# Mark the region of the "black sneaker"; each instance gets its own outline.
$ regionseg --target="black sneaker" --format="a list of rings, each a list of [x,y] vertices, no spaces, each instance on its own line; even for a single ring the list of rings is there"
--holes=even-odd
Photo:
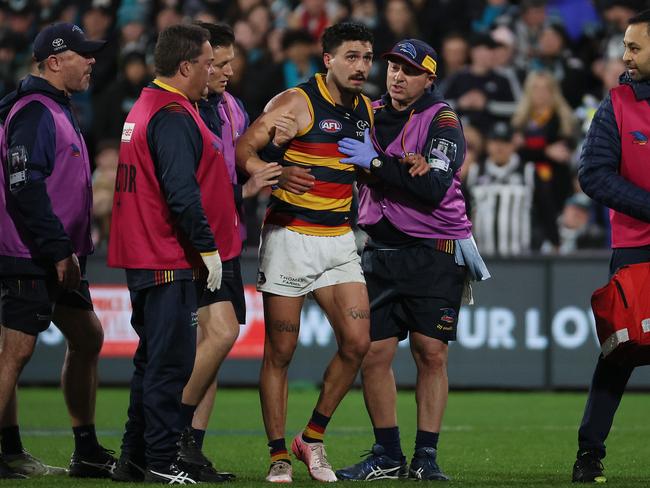
[[[179,448],[177,462],[178,466],[191,473],[198,481],[205,482],[220,482],[235,480],[235,475],[231,473],[217,471],[210,460],[204,455],[196,442],[191,428],[187,427],[182,433],[178,445]]]
[[[386,455],[384,447],[378,444],[374,444],[371,450],[365,453],[366,459],[352,466],[335,471],[336,476],[339,480],[360,481],[370,481],[384,479],[393,479],[406,478],[408,473],[405,458],[400,461],[394,460]]]
[[[573,467],[572,480],[574,482],[597,483],[604,483],[607,481],[604,475],[604,467],[599,456],[593,451],[586,451],[582,452],[579,452]]]
[[[416,450],[410,464],[408,476],[411,480],[444,481],[449,481],[449,478],[441,470],[436,461],[437,453],[436,448],[424,447]]]
[[[144,478],[144,482],[171,484],[197,484],[198,480],[185,470],[183,470],[176,464],[173,463],[164,469],[152,468],[147,469]]]
[[[0,458],[0,479],[27,479],[27,476],[15,472]]]
[[[110,478],[116,466],[117,461],[113,455],[115,451],[107,449],[97,444],[96,449],[89,453],[79,453],[75,451],[72,456],[69,468],[69,474],[72,477],[89,478]]]
[[[112,474],[111,479],[117,482],[140,482],[144,481],[145,471],[146,471],[144,462],[137,462],[129,458],[120,457]]]

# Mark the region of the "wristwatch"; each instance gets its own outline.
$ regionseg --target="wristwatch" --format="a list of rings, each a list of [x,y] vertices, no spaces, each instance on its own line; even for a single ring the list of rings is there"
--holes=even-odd
[[[371,167],[375,169],[378,169],[382,167],[383,163],[384,162],[380,159],[376,157],[371,160]]]

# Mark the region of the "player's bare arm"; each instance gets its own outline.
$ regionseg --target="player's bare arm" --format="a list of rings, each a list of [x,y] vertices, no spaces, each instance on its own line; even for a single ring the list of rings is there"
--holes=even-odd
[[[312,123],[312,118],[307,101],[298,91],[292,89],[281,93],[272,99],[267,105],[263,114],[255,121],[238,141],[236,151],[236,159],[237,167],[249,174],[252,174],[268,165],[257,154],[271,141],[278,146],[284,146],[298,133],[308,127]],[[279,178],[279,186],[288,191],[300,194],[309,190],[313,185],[314,178],[309,173],[309,169],[292,166],[283,168],[282,173]]]

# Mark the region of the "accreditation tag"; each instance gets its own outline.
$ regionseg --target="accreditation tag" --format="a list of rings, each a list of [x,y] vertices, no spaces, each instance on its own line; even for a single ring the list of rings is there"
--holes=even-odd
[[[25,146],[19,145],[8,149],[7,158],[9,181],[9,185],[10,191],[14,192],[24,187],[27,181],[27,152]]]

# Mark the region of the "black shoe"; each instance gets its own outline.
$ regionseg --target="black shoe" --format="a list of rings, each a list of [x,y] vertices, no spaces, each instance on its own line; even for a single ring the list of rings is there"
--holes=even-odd
[[[370,451],[365,454],[369,455],[362,461],[352,466],[343,469],[337,470],[335,474],[339,480],[360,481],[370,481],[384,479],[395,479],[406,478],[408,474],[406,462],[404,458],[400,461],[394,460],[386,455],[384,447],[375,443]]]
[[[162,469],[152,468],[147,469],[144,478],[144,482],[171,484],[194,484],[198,483],[198,480],[185,470],[183,470],[176,464],[172,463],[167,467]]]
[[[110,478],[116,466],[117,461],[113,455],[116,451],[106,449],[99,445],[93,451],[88,453],[79,453],[75,451],[72,456],[69,468],[69,474],[72,477],[89,478]]]
[[[603,473],[604,467],[599,456],[593,451],[585,451],[579,452],[573,467],[572,480],[574,482],[597,483],[605,483],[607,480]]]
[[[121,458],[118,461],[111,477],[112,480],[118,482],[140,482],[144,481],[145,471],[146,471],[144,462],[137,462],[129,458]]]
[[[424,447],[416,450],[412,459],[409,469],[409,479],[416,480],[420,480],[449,481],[449,478],[441,470],[436,461],[437,453],[436,449],[429,447]]]
[[[198,481],[207,482],[221,482],[233,480],[236,476],[231,473],[217,471],[210,460],[203,454],[196,442],[191,428],[187,427],[182,433],[178,445],[179,448],[178,453],[177,463],[179,467],[191,473]]]
[[[15,472],[0,458],[0,479],[27,479],[27,476]]]

